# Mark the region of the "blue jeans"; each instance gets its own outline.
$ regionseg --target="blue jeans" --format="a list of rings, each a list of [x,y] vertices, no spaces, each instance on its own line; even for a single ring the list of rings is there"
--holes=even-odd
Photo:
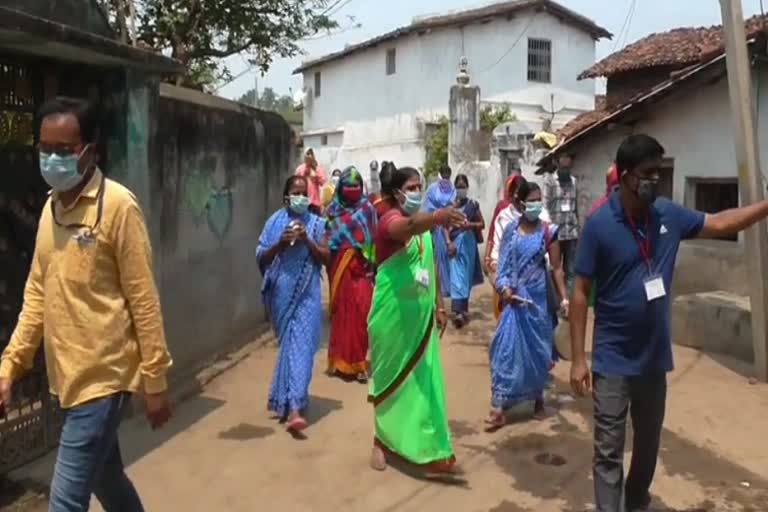
[[[142,504],[133,485],[125,473],[118,441],[118,429],[123,412],[130,401],[130,393],[119,393],[104,398],[98,399],[67,410],[51,487],[49,512],[79,512],[88,510],[92,492],[97,497],[106,512],[143,512]]]

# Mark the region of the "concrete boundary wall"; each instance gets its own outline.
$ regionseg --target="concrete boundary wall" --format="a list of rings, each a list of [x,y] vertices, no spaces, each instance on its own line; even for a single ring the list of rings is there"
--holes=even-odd
[[[254,258],[257,240],[269,215],[280,207],[283,183],[291,172],[292,136],[288,123],[279,115],[250,108],[240,104],[192,90],[164,84],[160,86],[152,117],[154,124],[150,141],[150,180],[148,223],[152,226],[157,278],[160,291],[168,340],[175,362],[174,372],[178,375],[190,373],[215,357],[246,341],[263,327],[266,318],[261,296],[261,278]]]

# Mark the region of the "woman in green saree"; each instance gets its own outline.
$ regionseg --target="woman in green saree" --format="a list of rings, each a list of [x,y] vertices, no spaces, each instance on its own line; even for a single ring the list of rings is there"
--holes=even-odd
[[[372,304],[368,322],[372,374],[369,400],[374,404],[376,432],[371,464],[374,469],[384,470],[389,457],[396,456],[425,469],[430,473],[455,473],[455,463],[446,416],[444,383],[437,342],[448,322],[440,291],[430,230],[437,226],[456,226],[466,222],[463,214],[451,207],[431,213],[420,213],[422,198],[422,185],[419,173],[414,168],[401,168],[392,172],[388,182],[382,184],[384,195],[392,199],[392,208],[381,217],[375,238],[378,267]]]

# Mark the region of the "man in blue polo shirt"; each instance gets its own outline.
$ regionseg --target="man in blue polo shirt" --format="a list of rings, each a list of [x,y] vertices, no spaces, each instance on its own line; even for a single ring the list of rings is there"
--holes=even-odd
[[[711,215],[686,209],[664,198],[656,198],[664,148],[648,135],[632,135],[623,141],[617,152],[616,163],[621,185],[612,192],[607,201],[589,216],[582,232],[575,263],[576,278],[570,309],[572,351],[571,386],[581,396],[593,388],[595,429],[593,471],[597,512],[633,512],[647,510],[651,500],[649,492],[655,470],[664,415],[667,387],[666,374],[673,369],[670,329],[670,291],[677,252],[681,241],[694,238],[713,238],[734,234],[768,216],[768,201]],[[591,374],[586,361],[585,341],[588,301],[593,283],[597,286],[592,369]],[[631,417],[634,433],[632,460],[625,485],[623,471],[626,419],[628,411]]]

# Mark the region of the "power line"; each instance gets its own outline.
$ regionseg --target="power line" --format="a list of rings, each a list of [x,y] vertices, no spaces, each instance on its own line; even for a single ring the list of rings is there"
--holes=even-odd
[[[488,72],[502,62],[512,51],[520,41],[527,32],[534,20],[538,15],[538,11],[534,15],[529,18],[528,22],[513,43],[497,61],[493,64],[487,68],[480,71],[480,74]]]
[[[353,0],[335,0],[321,15],[333,16],[349,4]],[[250,65],[244,70],[228,80],[214,89],[216,92],[237,80],[259,66],[256,64],[254,65]],[[299,41],[311,41],[331,37],[360,27],[354,24],[347,28],[321,36],[314,36],[302,39]]]
[[[333,16],[337,14],[338,13],[349,4],[353,0],[344,0],[343,3],[333,10],[329,15],[329,16]]]
[[[320,16],[324,16],[328,14],[334,8],[340,3],[344,0],[336,0],[330,4],[320,15]]]
[[[623,24],[617,37],[614,45],[613,52],[614,52],[618,49],[622,36],[627,29],[635,6],[636,0],[630,0],[630,2]]]
[[[624,34],[624,38],[622,43],[622,47],[626,46],[627,40],[629,36],[633,19],[637,4],[636,0],[633,0],[629,17],[629,20]]]

